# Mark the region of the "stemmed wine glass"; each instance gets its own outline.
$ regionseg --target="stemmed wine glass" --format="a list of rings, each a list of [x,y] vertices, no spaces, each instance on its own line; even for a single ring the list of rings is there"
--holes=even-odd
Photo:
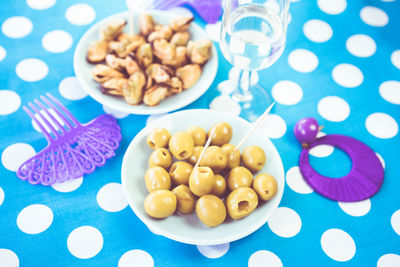
[[[250,77],[258,70],[267,68],[273,64],[280,56],[284,49],[286,41],[286,35],[288,20],[288,12],[290,0],[223,0],[223,9],[224,11],[221,26],[219,45],[224,56],[235,68],[241,69],[237,81],[229,81],[231,90],[226,91],[226,85],[227,81],[221,83],[218,87],[218,93],[223,94],[237,103],[241,108],[240,116],[250,121],[256,120],[265,110],[271,103],[271,99],[265,89],[258,85],[252,83]],[[211,102],[210,107],[215,103]]]

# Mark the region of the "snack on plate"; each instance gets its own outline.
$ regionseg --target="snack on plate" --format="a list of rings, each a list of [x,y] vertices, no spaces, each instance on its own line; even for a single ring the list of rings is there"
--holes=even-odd
[[[208,133],[213,133],[211,145],[206,149],[198,167],[194,168],[207,140],[207,131],[197,126],[193,126],[183,131],[172,134],[164,128],[157,128],[152,130],[147,137],[147,143],[153,151],[149,159],[149,168],[144,177],[147,190],[149,194],[145,200],[145,212],[153,218],[166,218],[174,213],[187,214],[195,212],[202,223],[209,227],[214,227],[224,222],[227,215],[234,220],[238,220],[247,216],[255,210],[260,202],[271,200],[277,192],[277,183],[271,175],[264,173],[255,174],[262,169],[267,161],[265,153],[260,146],[249,146],[244,149],[242,154],[230,143],[233,133],[232,127],[227,122],[221,122],[213,125]]]
[[[100,40],[88,46],[87,59],[88,63],[96,64],[91,72],[93,79],[101,85],[102,93],[110,95],[123,97],[129,105],[138,105],[142,103],[149,106],[156,106],[167,97],[181,92],[190,88],[197,82],[201,75],[203,66],[211,56],[212,41],[208,40],[191,41],[188,29],[194,17],[182,17],[172,20],[169,25],[158,25],[149,14],[144,14],[139,17],[140,34],[130,35],[123,31],[127,23],[121,19],[112,22],[100,31]]]

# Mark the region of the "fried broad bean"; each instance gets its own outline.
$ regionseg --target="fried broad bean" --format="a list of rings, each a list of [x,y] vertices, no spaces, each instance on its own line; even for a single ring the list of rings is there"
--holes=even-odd
[[[254,211],[258,204],[258,198],[256,192],[252,189],[248,187],[240,187],[231,192],[228,196],[226,200],[226,206],[229,216],[233,219],[241,219],[247,216]]]
[[[155,218],[165,218],[171,215],[175,212],[177,205],[177,199],[176,195],[172,192],[168,190],[158,190],[153,192],[146,196],[144,203],[144,208],[147,214]]]
[[[265,201],[272,199],[276,194],[277,192],[277,185],[276,181],[273,176],[270,175],[265,173],[259,173],[255,178],[253,185],[254,190],[256,191],[259,197],[260,198]]]
[[[204,195],[197,201],[196,208],[196,213],[200,220],[206,225],[210,227],[214,227],[220,224],[225,221],[226,215],[226,209],[223,201],[219,198],[213,195]]]

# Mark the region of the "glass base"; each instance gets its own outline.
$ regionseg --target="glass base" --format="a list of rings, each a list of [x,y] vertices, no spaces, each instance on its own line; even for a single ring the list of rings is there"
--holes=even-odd
[[[272,103],[271,98],[264,88],[258,85],[251,85],[248,91],[241,93],[244,91],[239,90],[238,85],[230,80],[228,80],[220,83],[217,88],[211,96],[210,106],[209,104],[210,109],[225,111],[231,113],[238,115],[243,118],[251,122],[256,121],[265,111]]]

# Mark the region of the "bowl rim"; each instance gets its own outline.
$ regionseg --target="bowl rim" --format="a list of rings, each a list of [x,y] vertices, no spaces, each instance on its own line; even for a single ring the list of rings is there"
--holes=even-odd
[[[215,239],[211,242],[207,241],[198,241],[182,236],[178,236],[175,234],[171,234],[158,227],[157,224],[148,225],[151,223],[150,219],[144,216],[130,197],[127,187],[128,171],[127,155],[130,154],[134,146],[139,142],[137,138],[140,138],[156,125],[159,120],[165,119],[165,117],[172,117],[177,114],[188,113],[205,112],[218,113],[246,123],[247,124],[251,124],[246,120],[244,119],[225,112],[206,109],[187,109],[189,110],[178,111],[164,116],[158,119],[151,125],[144,127],[135,137],[130,143],[125,152],[121,168],[121,180],[124,194],[130,207],[138,218],[152,231],[156,234],[166,237],[172,240],[188,244],[197,245],[216,245],[236,241],[249,235],[256,231],[266,223],[274,211],[278,208],[283,196],[285,185],[285,175],[283,163],[279,153],[275,146],[269,138],[265,137],[265,140],[271,148],[279,157],[278,164],[280,165],[277,167],[282,175],[282,189],[280,194],[275,196],[278,199],[269,210],[262,219],[261,219],[240,233],[235,233],[223,238]]]
[[[175,111],[192,103],[204,95],[214,81],[218,71],[218,53],[214,44],[212,41],[212,57],[206,64],[208,66],[208,75],[206,79],[200,80],[204,73],[204,67],[200,78],[195,85],[184,92],[192,92],[185,97],[185,101],[173,102],[164,107],[159,105],[152,107],[147,106],[143,104],[137,105],[126,105],[109,100],[108,97],[113,97],[103,94],[97,94],[93,91],[99,88],[93,89],[91,85],[85,82],[84,73],[82,65],[86,61],[86,57],[81,56],[86,54],[87,47],[83,45],[92,41],[89,37],[100,29],[101,25],[108,21],[119,18],[124,18],[128,16],[129,11],[124,11],[106,17],[92,25],[82,36],[79,40],[76,46],[73,57],[73,66],[75,75],[80,85],[89,96],[99,103],[115,110],[131,114],[146,115],[167,113],[168,112]],[[153,16],[166,16],[171,18],[175,15],[167,11],[150,9],[145,12]],[[207,32],[195,22],[192,22],[190,27],[196,31],[201,32],[204,36],[208,36]],[[198,81],[204,82],[199,85]],[[136,12],[137,15],[140,12]],[[122,98],[121,101],[125,101]]]

